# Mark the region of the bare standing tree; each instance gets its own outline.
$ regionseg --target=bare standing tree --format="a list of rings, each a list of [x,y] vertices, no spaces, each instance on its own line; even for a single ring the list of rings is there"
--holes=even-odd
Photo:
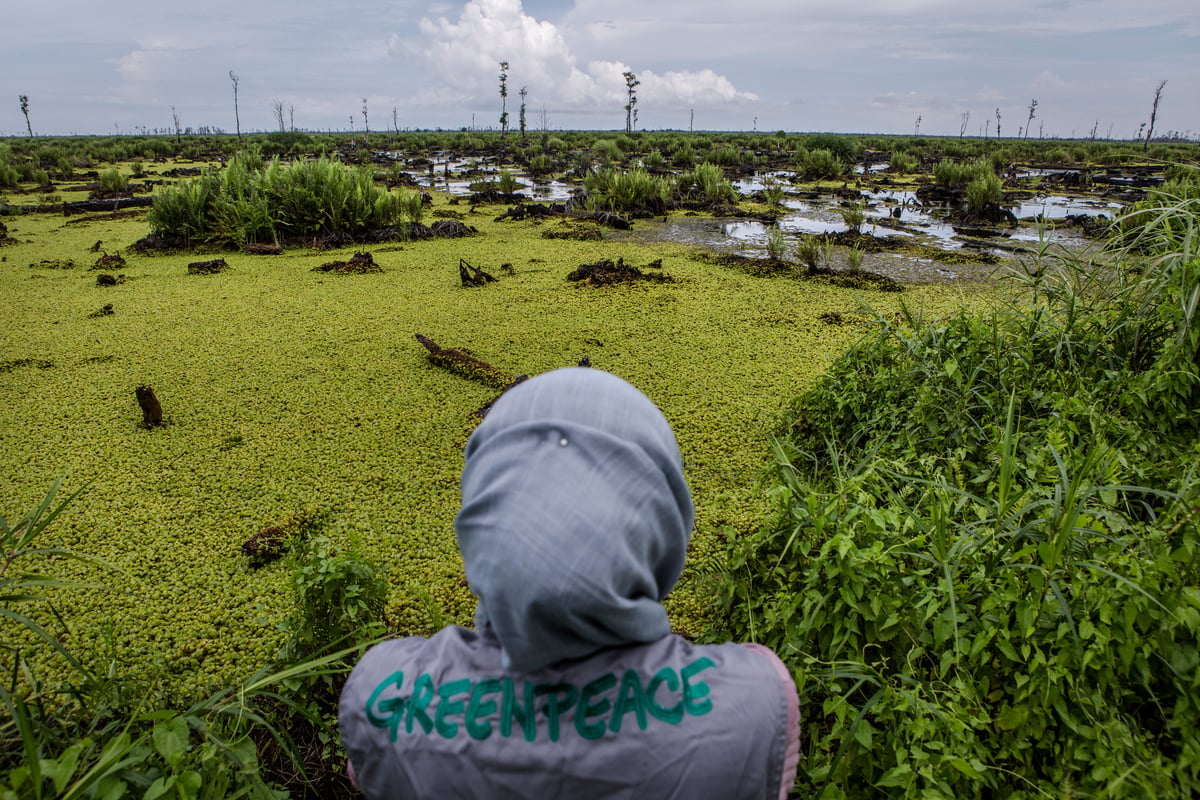
[[[175,131],[177,138],[177,143],[181,143],[181,133],[182,129],[180,116],[173,104],[171,109]]]
[[[1001,113],[998,107],[995,110],[995,114],[997,129],[997,139],[1001,138]]]
[[[293,132],[295,132],[294,117],[294,105],[289,104],[289,129]]]
[[[519,91],[519,95],[521,99],[521,103],[519,109],[519,128],[521,135],[522,143],[526,143],[526,108],[527,88],[523,86]]]
[[[1024,138],[1027,139],[1031,123],[1035,115],[1035,111],[1038,104],[1037,99],[1032,99],[1028,111],[1028,115],[1027,122],[1024,129]]]
[[[241,136],[240,125],[240,118],[238,106],[238,92],[239,76],[231,69],[228,74],[232,83],[233,89],[235,109],[235,121],[237,135],[240,141]]]
[[[367,98],[363,97],[362,100],[362,106],[361,111],[364,121],[364,144],[369,146],[369,131],[368,108],[368,103]]]
[[[33,137],[29,115],[29,99],[27,95],[23,94],[19,95],[20,109],[24,116],[26,121],[28,134],[31,139]]]
[[[506,110],[507,86],[507,75],[509,64],[507,61],[500,61],[499,88],[499,93],[502,103],[502,111],[499,119],[501,127],[502,138],[507,129],[508,125],[508,115]]]
[[[1162,79],[1159,83],[1154,94],[1152,109],[1149,124],[1143,144],[1143,152],[1146,152],[1150,141],[1152,137],[1158,109],[1162,93],[1167,81]]]
[[[273,113],[277,122],[280,132],[285,132],[284,107],[284,102],[280,99],[276,98],[272,100],[272,105]]]
[[[394,132],[398,134],[398,111],[397,106],[394,105],[392,110],[393,124]]]
[[[633,120],[635,117],[635,109],[637,104],[636,89],[640,82],[632,71],[627,71],[622,73],[623,78],[625,79],[628,101],[624,108],[626,112],[626,132],[632,132],[633,128]]]
[[[919,135],[919,130],[922,119],[922,115],[918,115],[915,121],[914,130],[914,135]]]
[[[969,122],[970,116],[970,112],[968,111],[960,114],[960,138],[963,138]]]

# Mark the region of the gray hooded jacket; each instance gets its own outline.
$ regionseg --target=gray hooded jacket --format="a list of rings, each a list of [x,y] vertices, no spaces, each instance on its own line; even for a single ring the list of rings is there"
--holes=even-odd
[[[633,386],[600,370],[573,367],[539,376],[512,389],[499,400],[468,442],[462,481],[463,504],[455,523],[469,585],[479,599],[475,631],[452,626],[433,636],[388,641],[371,649],[354,670],[343,691],[339,716],[344,743],[359,784],[368,798],[774,798],[786,796],[797,768],[799,723],[795,687],[781,662],[767,649],[735,645],[697,646],[671,634],[661,601],[680,576],[694,511],[674,436],[660,411]]]

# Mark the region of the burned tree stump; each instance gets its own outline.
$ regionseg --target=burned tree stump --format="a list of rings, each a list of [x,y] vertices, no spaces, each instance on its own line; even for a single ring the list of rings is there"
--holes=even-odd
[[[495,277],[480,268],[474,266],[460,258],[459,265],[459,269],[461,285],[465,288],[482,286],[489,282],[497,281]]]
[[[567,275],[566,280],[599,287],[638,281],[661,282],[669,282],[673,280],[670,276],[659,273],[644,273],[637,268],[627,264],[619,257],[615,262],[607,259],[590,264],[582,265]],[[657,268],[661,268],[661,260],[651,265]]]
[[[284,251],[280,246],[274,244],[256,243],[250,243],[243,246],[242,252],[254,255],[282,255]]]
[[[224,258],[220,258],[211,260],[188,263],[188,274],[193,275],[205,275],[216,274],[228,268],[228,266]]]
[[[463,376],[496,388],[505,389],[514,382],[514,378],[504,371],[474,357],[470,352],[451,348],[443,348],[424,335],[417,333],[416,338],[429,352],[428,358],[432,363]]]
[[[138,386],[135,391],[136,398],[143,413],[143,425],[149,429],[163,424],[163,418],[161,406],[152,388],[148,386]]]
[[[374,261],[372,253],[368,251],[355,252],[348,261],[331,261],[314,268],[313,271],[330,272],[337,274],[356,274],[379,273],[384,270]]]
[[[102,270],[113,270],[123,268],[127,265],[126,260],[118,253],[110,254],[106,252],[102,252],[102,254],[97,260],[92,268]],[[97,246],[101,243],[97,241]]]

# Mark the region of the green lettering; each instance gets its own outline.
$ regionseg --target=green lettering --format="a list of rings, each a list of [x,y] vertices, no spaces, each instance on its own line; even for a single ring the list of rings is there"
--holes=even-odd
[[[497,706],[494,700],[482,701],[484,695],[501,691],[501,682],[497,679],[487,679],[476,684],[472,690],[471,696],[466,709],[465,726],[470,737],[477,740],[484,740],[492,734],[492,724],[487,721],[480,723],[478,718],[490,716],[496,712]]]
[[[406,731],[412,734],[414,718],[427,735],[433,729],[433,722],[425,711],[435,694],[435,687],[431,677],[427,674],[421,673],[416,680],[412,696],[409,700],[405,722]]]
[[[547,715],[549,740],[556,743],[559,739],[560,727],[560,716],[564,714],[574,706],[579,696],[579,690],[571,684],[563,683],[555,684],[539,684],[535,690],[535,694],[546,696],[547,703],[540,708]],[[560,692],[566,696],[559,698]]]
[[[535,700],[532,682],[526,681],[522,704],[518,705],[515,695],[515,689],[512,679],[505,677],[502,681],[502,701],[500,723],[500,734],[506,738],[511,735],[512,727],[512,721],[514,717],[522,728],[526,742],[533,742],[536,738],[536,721],[534,704]]]
[[[623,716],[631,710],[635,712],[638,726],[641,730],[645,730],[647,725],[646,707],[640,675],[634,670],[630,669],[626,671],[622,677],[609,727],[612,732],[616,733],[620,731]]]
[[[645,701],[648,711],[659,720],[672,724],[678,724],[682,719],[684,714],[682,701],[668,707],[659,706],[655,695],[664,682],[671,693],[679,690],[679,679],[674,669],[670,667],[664,667],[658,671],[648,684],[645,691]]]
[[[705,669],[713,668],[717,665],[705,656],[686,666],[681,670],[683,693],[682,704],[687,713],[698,716],[706,714],[712,709],[712,700],[704,699],[709,693],[709,687],[704,682],[690,683],[689,679],[694,675]]]
[[[403,716],[403,710],[405,701],[403,697],[390,697],[379,702],[377,707],[380,712],[385,712],[386,716],[378,716],[375,712],[376,702],[382,692],[394,686],[398,691],[402,686],[405,675],[401,670],[393,673],[377,686],[368,699],[365,709],[368,720],[375,728],[388,728],[390,741],[394,743],[397,737],[398,728]]]
[[[435,720],[435,726],[439,734],[444,738],[453,738],[457,735],[458,729],[457,723],[446,721],[449,715],[463,713],[464,706],[462,701],[450,701],[451,696],[471,692],[471,681],[465,678],[442,685],[438,691],[439,700]]]
[[[606,697],[595,704],[591,703],[593,697],[614,687],[618,681],[613,673],[607,673],[590,682],[584,687],[574,715],[574,722],[577,731],[583,738],[593,740],[601,738],[606,730],[603,722],[588,723],[586,718],[602,714],[611,707],[611,703]]]

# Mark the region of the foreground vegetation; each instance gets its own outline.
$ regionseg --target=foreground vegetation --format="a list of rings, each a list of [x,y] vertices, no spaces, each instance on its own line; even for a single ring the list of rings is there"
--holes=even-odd
[[[347,795],[330,715],[338,678],[355,656],[337,647],[470,622],[472,609],[451,531],[462,447],[479,409],[497,390],[432,365],[412,334],[471,350],[503,375],[540,372],[589,358],[641,387],[662,408],[678,434],[699,514],[685,578],[668,603],[674,627],[688,636],[738,636],[772,643],[794,670],[805,700],[804,794],[875,796],[1185,792],[1194,778],[1194,702],[1183,689],[1196,677],[1195,510],[1196,307],[1195,186],[1188,171],[1121,226],[1123,248],[1104,270],[1039,251],[1028,262],[1013,311],[987,318],[972,311],[1001,297],[992,286],[927,286],[886,294],[859,280],[857,295],[792,264],[782,243],[760,267],[732,269],[684,246],[569,236],[580,224],[569,220],[498,221],[506,202],[457,203],[435,192],[428,207],[412,189],[384,192],[403,172],[343,137],[259,136],[250,153],[234,154],[230,137],[13,142],[0,152],[0,186],[68,201],[82,193],[52,184],[104,165],[93,193],[126,192],[151,170],[129,159],[195,158],[200,174],[156,189],[154,209],[69,219],[43,213],[7,216],[0,274],[6,342],[0,357],[0,449],[7,464],[0,509],[36,509],[4,529],[0,589],[6,720],[0,720],[0,797],[254,797]],[[826,136],[557,133],[498,147],[531,171],[576,176],[596,210],[657,214],[734,202],[728,175],[786,163],[809,180],[845,182],[858,160],[885,157],[948,188],[994,198],[997,169],[1035,151],[1023,143]],[[477,236],[408,242],[402,234],[373,246],[375,274],[314,272],[345,253],[317,248],[369,229],[416,223],[425,214],[463,220]],[[397,135],[418,170],[447,148],[489,159],[498,153],[495,137],[464,132]],[[190,253],[151,255],[126,249],[150,230],[222,251],[231,268],[216,275],[189,275]],[[564,280],[578,266],[612,258],[637,266],[658,262],[653,283],[584,288]],[[1070,162],[1127,164],[1142,157],[1119,143],[1062,144]],[[133,393],[142,384],[159,391],[167,425],[144,429]],[[64,508],[45,490],[60,474],[85,491]],[[463,260],[500,278],[471,290],[458,282]],[[233,248],[262,240],[289,244],[283,255],[248,255]],[[770,453],[777,465],[766,497],[754,485]],[[515,180],[504,171],[491,188],[511,195]],[[100,266],[109,251],[127,254],[123,267]]]
[[[1200,596],[1197,524],[1200,512],[1200,181],[1176,181],[1125,217],[1111,270],[1065,258],[1034,258],[1018,276],[1024,295],[1016,305],[988,314],[931,319],[912,309],[899,321],[880,315],[876,331],[839,358],[826,377],[791,409],[776,440],[769,492],[777,508],[771,524],[732,543],[725,597],[735,633],[773,646],[795,670],[805,712],[802,797],[1190,797],[1200,789]]]

